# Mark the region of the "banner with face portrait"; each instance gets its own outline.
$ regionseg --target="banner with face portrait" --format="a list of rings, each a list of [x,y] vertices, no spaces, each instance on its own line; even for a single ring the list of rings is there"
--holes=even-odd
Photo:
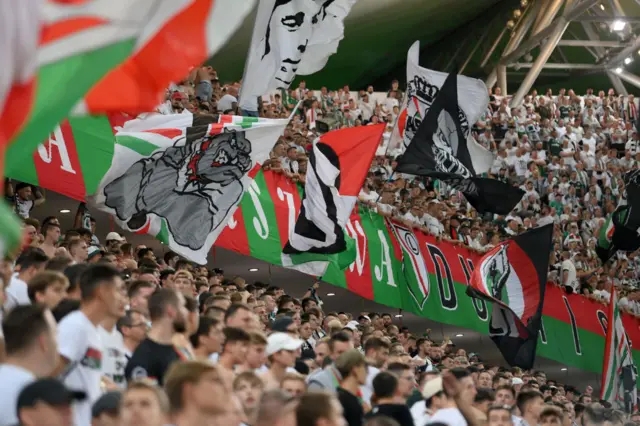
[[[309,75],[321,70],[326,64],[329,57],[337,51],[338,45],[344,36],[344,20],[357,0],[262,0],[259,6],[248,59],[246,65],[241,93],[240,104],[245,104],[248,100],[261,96],[274,89],[288,88],[298,74]]]

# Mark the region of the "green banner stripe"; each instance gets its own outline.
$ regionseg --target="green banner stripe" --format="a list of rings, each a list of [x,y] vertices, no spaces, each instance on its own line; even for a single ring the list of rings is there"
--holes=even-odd
[[[73,118],[69,119],[76,145],[78,156],[82,171],[85,184],[86,194],[93,194],[96,192],[100,182],[109,169],[111,165],[114,153],[114,138],[110,122],[105,116],[88,116],[75,119]]]
[[[5,165],[5,174],[14,175],[17,168],[21,167],[33,153],[37,146],[47,138],[51,130],[66,117],[68,113],[83,96],[103,77],[112,69],[128,57],[135,45],[135,39],[130,39],[102,48],[76,55],[42,67],[38,70],[36,97],[29,121],[7,150],[7,158],[13,158],[22,160],[14,163]]]
[[[157,239],[166,245],[170,244],[169,243],[169,233],[166,221],[167,220],[163,219],[161,221],[161,227],[160,231],[156,236]]]
[[[115,140],[117,144],[132,150],[136,152],[142,156],[150,156],[159,147],[142,139],[130,136],[122,135],[123,136],[118,136]]]
[[[281,253],[281,245],[276,216],[275,207],[273,202],[263,202],[271,199],[265,179],[264,174],[261,170],[254,178],[254,184],[247,188],[244,195],[242,203],[242,213],[246,228],[248,240],[251,256],[261,259],[273,264],[282,266]]]

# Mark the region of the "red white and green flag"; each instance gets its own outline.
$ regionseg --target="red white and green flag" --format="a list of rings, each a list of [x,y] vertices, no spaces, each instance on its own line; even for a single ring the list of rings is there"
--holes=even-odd
[[[545,225],[516,236],[500,244],[483,256],[475,266],[467,293],[470,297],[477,297],[489,302],[492,308],[488,329],[489,334],[509,365],[529,369],[533,368],[539,336],[542,325],[541,320],[547,280],[549,260],[549,253],[552,247],[553,225]]]
[[[330,262],[337,262],[339,269],[345,269],[355,260],[356,252],[352,239],[345,233],[345,228],[369,169],[384,130],[384,124],[343,129],[326,133],[315,142],[309,156],[304,195],[301,208],[294,227],[289,231],[289,239],[282,252],[282,261],[284,266],[304,272],[311,275],[323,276]]]
[[[3,132],[12,140],[8,156],[26,158],[54,127],[63,121],[74,108],[74,114],[99,114],[123,111],[135,113],[153,110],[168,85],[185,77],[191,67],[196,66],[220,49],[242,22],[255,3],[251,0],[41,0],[28,12],[39,18],[40,25],[31,21],[29,36],[39,41],[31,57],[20,56],[18,60],[31,65],[9,92],[8,103],[3,112]],[[7,0],[11,8],[32,2]],[[16,13],[2,15],[8,22],[16,18]],[[20,29],[29,22],[18,22]],[[25,37],[25,44],[29,45],[30,38]]]
[[[110,167],[104,175],[94,195],[88,198],[92,205],[112,215],[122,228],[133,232],[152,234],[175,252],[194,262],[205,264],[211,247],[226,225],[263,162],[268,159],[270,151],[288,123],[287,119],[273,120],[246,117],[177,115],[154,115],[142,120],[138,119],[127,122],[115,136],[115,145]]]
[[[632,354],[632,349],[622,321],[615,288],[613,288],[610,300],[602,376],[601,399],[610,402],[615,409],[623,410],[630,414],[638,409],[637,398],[637,369]]]

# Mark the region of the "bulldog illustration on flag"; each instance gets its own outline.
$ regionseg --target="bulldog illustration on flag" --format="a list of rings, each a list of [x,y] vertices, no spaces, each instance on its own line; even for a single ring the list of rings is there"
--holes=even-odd
[[[126,122],[116,135],[111,166],[101,180],[96,192],[89,199],[95,207],[112,215],[123,229],[142,234],[151,234],[181,256],[200,264],[206,263],[209,251],[233,214],[262,163],[268,158],[270,151],[289,121],[224,115],[200,116],[175,115],[155,115]]]
[[[126,222],[128,227],[133,230],[141,229],[147,222],[148,215],[153,214],[165,218],[169,230],[178,244],[197,251],[203,247],[209,234],[222,225],[230,210],[238,204],[245,189],[241,179],[251,168],[251,143],[242,132],[224,130],[221,134],[185,143],[185,139],[180,140],[172,147],[136,162],[122,175],[107,185],[104,190],[106,205],[114,209],[119,219]],[[135,193],[136,197],[129,197],[130,193]]]

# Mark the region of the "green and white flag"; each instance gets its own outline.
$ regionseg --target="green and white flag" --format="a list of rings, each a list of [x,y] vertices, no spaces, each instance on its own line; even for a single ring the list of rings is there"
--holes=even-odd
[[[289,121],[230,116],[195,116],[179,114],[166,116],[159,115],[127,122],[116,134],[111,166],[103,177],[95,194],[89,199],[97,208],[111,214],[122,228],[138,233],[148,233],[155,236],[177,253],[194,262],[205,264],[208,252],[232,216],[246,190]]]
[[[610,402],[614,409],[619,409],[630,413],[637,410],[637,369],[633,359],[631,346],[625,331],[617,301],[616,289],[613,287],[610,301],[602,378],[601,399]]]
[[[422,309],[428,298],[429,294],[429,274],[420,247],[418,240],[412,230],[401,226],[396,223],[389,221],[389,226],[392,228],[402,250],[403,272],[406,282],[408,290],[418,307]]]

